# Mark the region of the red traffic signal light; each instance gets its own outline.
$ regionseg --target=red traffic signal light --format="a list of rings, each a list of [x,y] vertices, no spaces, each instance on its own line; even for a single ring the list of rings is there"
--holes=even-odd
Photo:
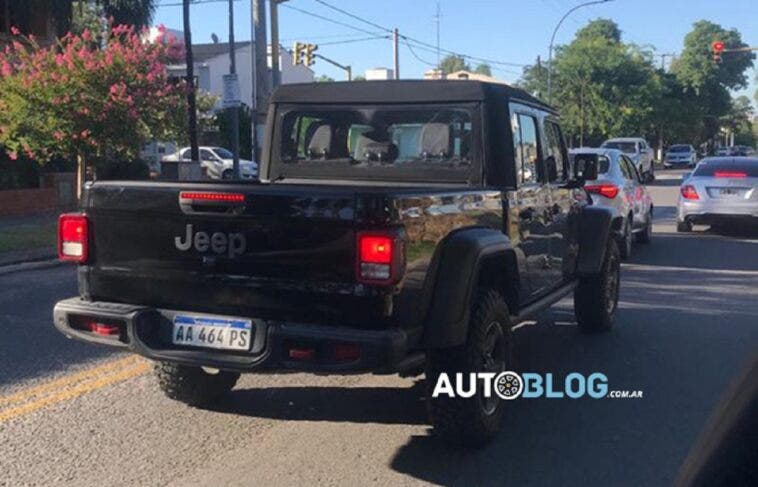
[[[721,41],[714,41],[712,44],[712,48],[714,53],[717,54],[721,53],[724,50],[725,46],[723,42]]]

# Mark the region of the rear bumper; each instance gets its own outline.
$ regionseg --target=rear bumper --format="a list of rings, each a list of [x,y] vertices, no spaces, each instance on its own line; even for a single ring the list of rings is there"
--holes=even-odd
[[[171,341],[172,325],[171,317],[176,311],[116,303],[84,301],[78,297],[59,301],[54,308],[54,323],[56,328],[68,337],[88,342],[126,349],[153,360],[239,371],[298,371],[341,374],[370,372],[379,373],[392,373],[402,370],[407,360],[407,335],[402,329],[370,330],[309,324],[279,322],[268,320],[254,320],[254,338],[251,350],[244,352],[220,351],[173,345]],[[74,324],[77,318],[82,316],[117,322],[122,327],[119,335],[103,336],[76,328]],[[331,353],[337,344],[358,345],[360,352],[358,358],[347,360],[336,360]],[[314,350],[310,359],[292,359],[289,352],[291,348]]]
[[[688,221],[694,224],[708,224],[719,223],[729,221],[741,221],[758,223],[758,203],[740,204],[731,204],[720,202],[715,202],[707,201],[679,202],[677,215],[678,221]]]

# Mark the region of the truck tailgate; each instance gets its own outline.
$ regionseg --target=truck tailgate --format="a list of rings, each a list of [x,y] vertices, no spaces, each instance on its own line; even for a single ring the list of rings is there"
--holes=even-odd
[[[348,188],[282,185],[142,183],[110,182],[93,184],[86,195],[84,209],[90,220],[92,237],[89,263],[83,269],[86,285],[85,293],[95,299],[168,307],[239,312],[241,308],[275,316],[338,312],[355,287],[355,193]]]

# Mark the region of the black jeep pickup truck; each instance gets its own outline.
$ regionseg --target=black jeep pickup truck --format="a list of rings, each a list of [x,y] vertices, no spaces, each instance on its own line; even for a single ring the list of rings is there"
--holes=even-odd
[[[427,374],[431,423],[443,438],[468,444],[482,444],[497,433],[505,402],[478,394],[470,399],[433,398],[430,393],[440,373],[516,370],[511,351],[511,327],[573,292],[576,319],[582,332],[610,329],[618,302],[619,256],[615,238],[621,219],[610,210],[591,206],[582,181],[596,176],[595,160],[579,161],[571,171],[557,113],[541,101],[514,87],[470,81],[373,81],[282,86],[272,95],[259,181],[97,182],[87,187],[79,213],[60,216],[59,257],[78,264],[79,296],[58,302],[54,311],[55,326],[68,337],[130,350],[155,361],[158,383],[169,397],[194,405],[205,405],[234,386],[241,372],[307,371],[321,373]]]

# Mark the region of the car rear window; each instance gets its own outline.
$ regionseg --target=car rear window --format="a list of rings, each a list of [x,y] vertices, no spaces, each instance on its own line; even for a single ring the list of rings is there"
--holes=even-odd
[[[608,141],[608,142],[603,143],[601,147],[605,148],[616,149],[628,154],[632,154],[636,153],[636,146],[635,142]]]
[[[715,177],[719,176],[728,177],[754,177],[758,178],[758,159],[752,159],[744,161],[712,161],[704,160],[698,165],[693,173],[693,176]]]

